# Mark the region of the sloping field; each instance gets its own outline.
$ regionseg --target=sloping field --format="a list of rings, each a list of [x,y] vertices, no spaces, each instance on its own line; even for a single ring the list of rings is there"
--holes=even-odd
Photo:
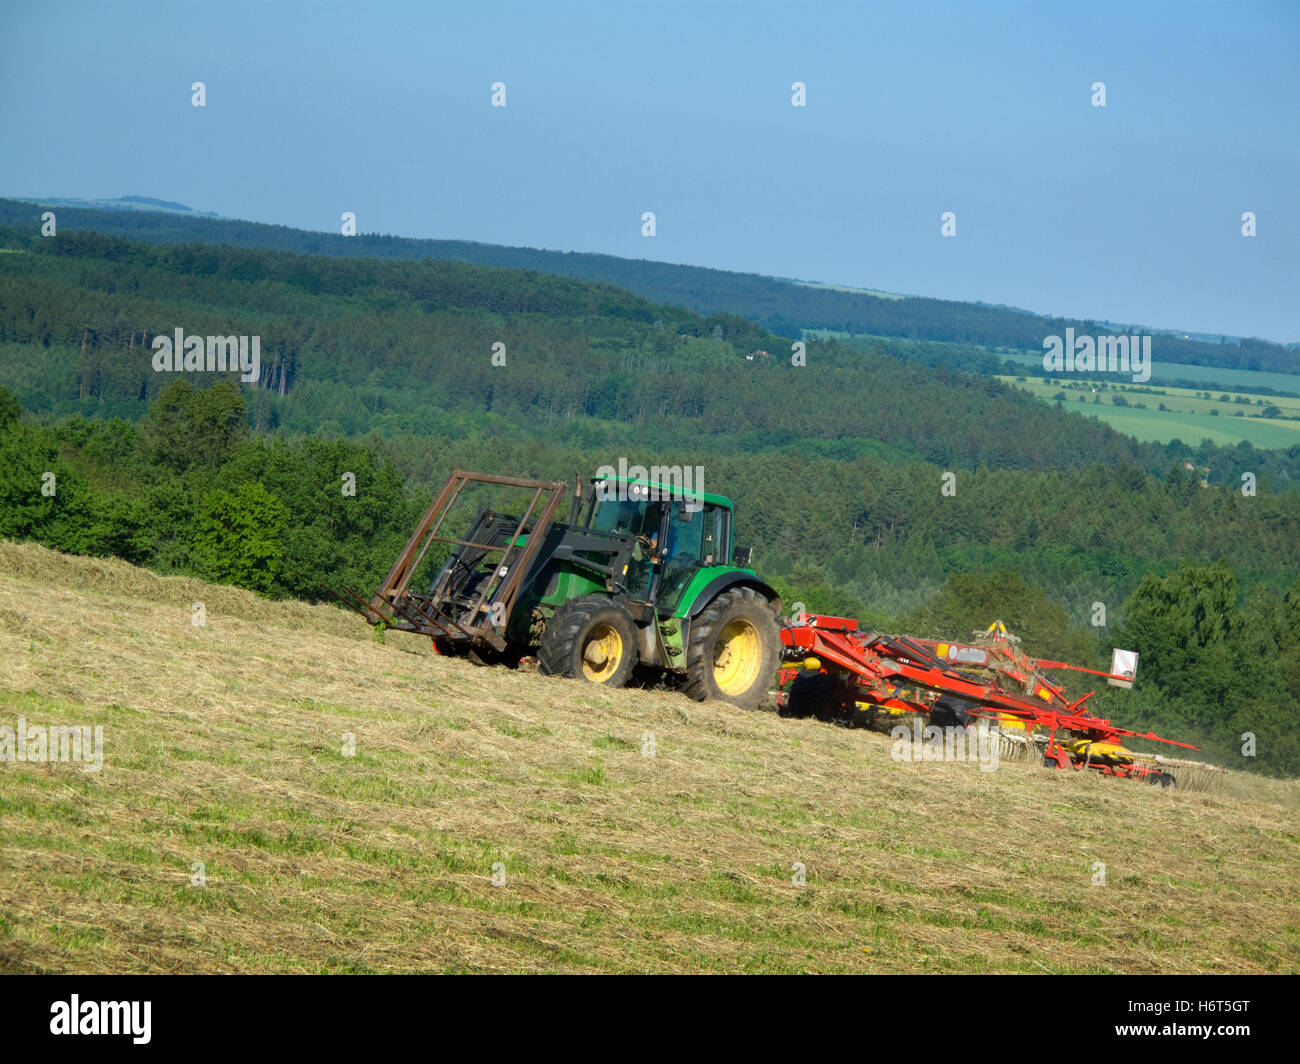
[[[1204,382],[1204,386],[1217,385],[1216,391],[1242,389],[1249,392],[1258,387],[1265,387],[1292,394],[1300,394],[1300,374],[1228,368],[1219,366],[1205,366],[1167,361],[1162,358],[1153,358],[1152,379],[1147,386],[1164,387],[1160,381],[1177,380]],[[999,348],[994,350],[1004,359],[1021,363],[1032,371],[1041,373],[1043,365],[1043,354]],[[1119,374],[1121,380],[1131,380]]]
[[[986,774],[976,764],[895,763],[887,736],[690,701],[669,691],[614,691],[435,657],[417,642],[375,643],[363,623],[332,608],[270,603],[240,591],[154,575],[118,562],[69,558],[33,545],[0,544],[0,725],[103,725],[103,767],[96,773],[74,763],[0,763],[0,971],[157,972],[511,971],[894,972],[1282,972],[1300,969],[1300,788],[1230,773],[1222,793],[1180,792],[1009,762]],[[193,625],[193,603],[205,604],[205,625]]]
[[[1219,445],[1234,445],[1243,440],[1263,449],[1286,449],[1300,442],[1300,422],[1192,413],[1093,405],[1067,403],[1065,407],[1087,415],[1095,415],[1118,431],[1144,442],[1167,442],[1176,438],[1195,447],[1205,438]]]
[[[1102,403],[1092,403],[1095,393],[1033,379],[1022,382],[1011,376],[999,376],[1000,380],[1046,401],[1064,393],[1064,409],[1087,416],[1095,416],[1119,431],[1143,441],[1166,442],[1178,438],[1191,445],[1198,445],[1204,438],[1221,445],[1234,445],[1243,440],[1263,449],[1285,449],[1300,442],[1300,399],[1288,396],[1255,396],[1248,393],[1228,393],[1234,399],[1241,395],[1251,400],[1249,405],[1200,398],[1195,390],[1158,385],[1150,392],[1126,392],[1123,397],[1132,405],[1120,408],[1111,404],[1116,392],[1101,393]],[[1254,404],[1256,399],[1283,410],[1283,418],[1273,419],[1258,416],[1263,407]]]

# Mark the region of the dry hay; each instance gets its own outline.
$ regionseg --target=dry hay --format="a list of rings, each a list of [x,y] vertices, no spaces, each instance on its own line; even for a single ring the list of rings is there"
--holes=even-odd
[[[1300,787],[1228,773],[1239,793],[1183,793],[1015,762],[985,774],[974,764],[893,762],[889,737],[644,690],[613,691],[429,655],[424,644],[376,644],[360,618],[88,559],[0,542],[0,719],[105,724],[105,770],[90,775],[71,765],[0,765],[0,971],[278,972],[395,971],[919,972],[924,971],[1267,972],[1297,969]],[[208,603],[207,627],[190,626],[190,602]],[[194,860],[206,862],[207,887],[189,886]],[[1094,862],[1107,864],[1107,887],[1092,886]],[[343,733],[356,735],[356,756],[341,754]],[[793,864],[803,865],[807,883],[792,883]],[[493,886],[498,861],[509,878]]]
[[[207,614],[225,615],[267,624],[300,624],[307,620],[318,632],[349,638],[368,638],[369,632],[356,615],[335,605],[311,606],[297,601],[281,602],[238,588],[209,583],[187,576],[161,575],[113,558],[91,558],[60,553],[33,543],[20,543],[0,539],[0,573],[74,591],[100,593],[120,599],[142,599],[183,610],[188,618],[194,604],[201,602]]]

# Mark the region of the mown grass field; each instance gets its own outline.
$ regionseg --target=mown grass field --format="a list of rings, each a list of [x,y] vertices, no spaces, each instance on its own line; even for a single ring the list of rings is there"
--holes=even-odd
[[[1174,791],[1010,761],[985,774],[975,764],[895,763],[887,736],[689,701],[668,691],[613,691],[435,657],[420,643],[391,636],[380,646],[361,621],[332,608],[270,603],[244,592],[150,574],[118,562],[68,558],[33,545],[0,544],[0,724],[102,724],[105,766],[97,774],[72,764],[0,763],[0,970],[8,972],[1293,972],[1300,968],[1300,786],[1230,773],[1221,793]],[[207,624],[194,627],[192,603],[202,601]],[[194,862],[203,862],[206,886],[193,885]],[[806,868],[806,885],[791,882],[796,861]]]
[[[1277,391],[1300,394],[1300,373],[1287,373],[1239,369],[1170,362],[1155,356],[1151,370],[1153,379],[1148,385],[1163,388],[1161,381],[1179,381],[1202,382],[1201,390],[1212,389],[1216,394],[1225,390],[1244,389],[1249,391],[1263,386]],[[1043,368],[1043,353],[1017,351],[1007,348],[977,347],[998,354],[1001,358],[1024,364],[1028,373],[1041,375]],[[1116,373],[1113,377],[1126,383],[1131,382],[1131,374]]]
[[[1065,409],[1096,416],[1117,430],[1147,442],[1168,442],[1176,437],[1193,446],[1208,438],[1217,444],[1232,446],[1243,439],[1262,449],[1284,449],[1300,442],[1300,398],[1285,396],[1260,396],[1248,393],[1214,390],[1212,399],[1201,398],[1195,390],[1147,384],[1139,386],[1162,394],[1130,390],[1118,391],[1114,386],[1094,394],[1083,382],[1073,387],[1031,379],[1021,381],[1008,375],[997,378],[1047,401],[1063,393]],[[1282,418],[1262,418],[1261,411],[1271,404],[1279,408]],[[1111,399],[1120,394],[1131,406],[1115,406]],[[1249,405],[1235,402],[1239,396],[1249,401]],[[1223,393],[1229,396],[1227,403],[1218,399]],[[1145,404],[1145,409],[1136,408],[1135,403]],[[1099,395],[1100,403],[1092,402]]]

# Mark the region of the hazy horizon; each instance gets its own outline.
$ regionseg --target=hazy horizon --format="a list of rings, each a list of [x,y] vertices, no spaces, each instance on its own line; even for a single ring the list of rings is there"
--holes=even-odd
[[[544,9],[511,2],[484,11],[470,5],[237,3],[0,4],[0,186],[6,196],[92,199],[144,195],[237,219],[338,233],[341,212],[355,211],[357,232],[598,253],[935,298],[1013,306],[1043,315],[1138,324],[1173,331],[1300,342],[1300,217],[1292,206],[1300,181],[1300,5],[1262,2],[1125,5],[929,4],[660,4],[651,9],[560,3]],[[940,236],[941,212],[956,211],[956,236]],[[191,106],[193,82],[205,83],[206,107]],[[642,236],[642,212],[655,211],[656,235]],[[1257,236],[1241,235],[1244,211],[1255,212]],[[1095,81],[1106,83],[1106,107],[1091,106]],[[793,82],[805,83],[806,107],[792,107]],[[505,83],[506,107],[492,107],[492,85]]]

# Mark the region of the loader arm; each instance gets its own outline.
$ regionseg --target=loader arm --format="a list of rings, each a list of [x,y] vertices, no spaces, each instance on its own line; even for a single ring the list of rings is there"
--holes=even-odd
[[[535,558],[568,486],[563,482],[547,482],[454,470],[431,504],[379,588],[365,606],[367,621],[455,642],[486,645],[498,651],[505,649],[505,641],[492,615],[511,616],[525,576]],[[503,542],[476,542],[473,538],[459,539],[440,534],[447,515],[469,485],[478,483],[499,485],[531,490],[533,494],[521,519]],[[451,562],[467,551],[479,551],[482,558],[499,553],[495,577],[484,581],[473,602],[449,608],[447,592],[453,569]],[[429,594],[412,593],[408,587],[432,543],[450,543],[455,549]]]

